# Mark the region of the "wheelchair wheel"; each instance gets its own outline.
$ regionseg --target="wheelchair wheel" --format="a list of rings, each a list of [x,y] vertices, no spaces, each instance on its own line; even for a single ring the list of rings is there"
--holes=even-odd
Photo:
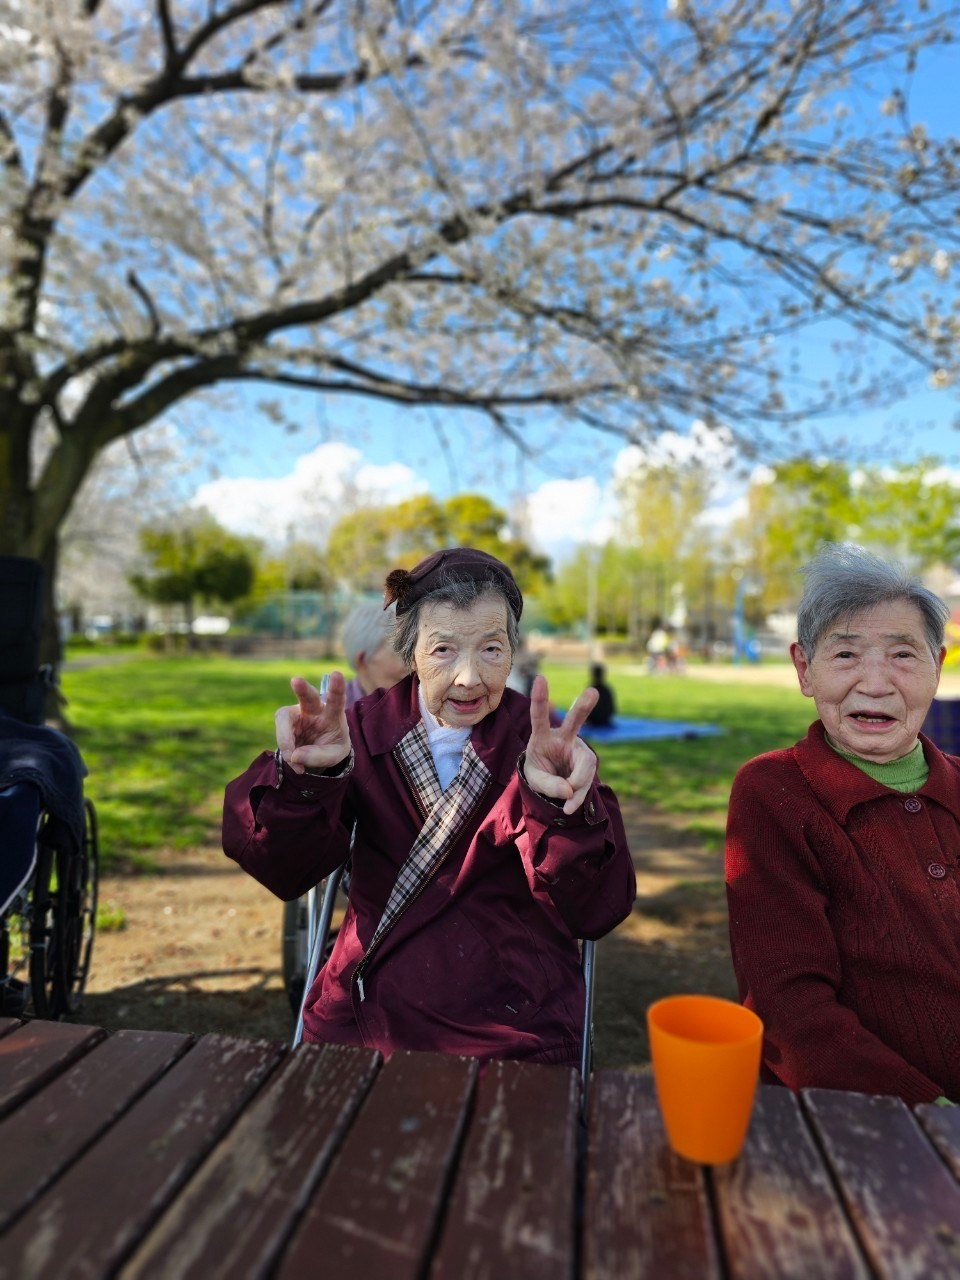
[[[77,1013],[81,1005],[91,962],[95,929],[98,890],[99,854],[96,814],[91,802],[85,799],[85,826],[80,855],[61,853],[58,862],[57,963],[55,969],[54,1016]]]
[[[80,1007],[91,960],[96,915],[99,857],[95,809],[89,801],[85,801],[85,825],[81,848],[75,851],[69,844],[51,837],[49,822],[42,828],[38,842],[37,876],[33,894],[33,918],[31,924],[30,981],[35,1017],[59,1019],[77,1012]]]

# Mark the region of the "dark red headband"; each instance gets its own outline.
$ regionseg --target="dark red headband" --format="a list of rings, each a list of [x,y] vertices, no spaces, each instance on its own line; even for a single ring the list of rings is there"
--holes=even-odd
[[[501,589],[516,619],[520,618],[523,606],[522,596],[510,570],[503,562],[483,551],[474,548],[456,547],[434,552],[411,570],[399,569],[391,571],[385,582],[384,608],[396,601],[397,617],[403,616],[417,601],[440,585],[445,580],[472,580],[492,582]]]

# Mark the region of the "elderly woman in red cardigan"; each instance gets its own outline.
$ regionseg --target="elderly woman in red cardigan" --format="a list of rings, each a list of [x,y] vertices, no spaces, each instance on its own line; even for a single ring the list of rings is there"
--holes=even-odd
[[[616,798],[596,777],[596,755],[577,735],[597,695],[588,689],[558,726],[551,723],[546,680],[537,676],[530,699],[506,687],[522,608],[522,597],[507,565],[477,549],[451,548],[428,557],[412,571],[394,571],[387,580],[387,603],[396,602],[395,649],[413,673],[389,690],[377,690],[346,710],[343,676],[332,674],[325,699],[302,678],[291,681],[297,702],[276,712],[278,751],[262,754],[226,791],[223,834],[225,852],[282,899],[298,898],[346,858],[355,826],[349,904],[331,956],[310,990],[305,1010],[304,1038],[393,1049],[416,1049],[577,1065],[585,997],[577,939],[601,937],[629,914],[635,895],[634,871]]]
[[[909,1104],[960,1098],[960,759],[944,754],[919,731],[939,683],[948,610],[942,600],[905,573],[851,544],[825,546],[808,567],[798,615],[798,640],[790,649],[803,694],[814,699],[819,717],[799,744],[755,758],[738,771],[729,806],[726,870],[732,952],[741,998],[764,1020],[764,1078],[798,1089],[813,1086],[901,1096]]]

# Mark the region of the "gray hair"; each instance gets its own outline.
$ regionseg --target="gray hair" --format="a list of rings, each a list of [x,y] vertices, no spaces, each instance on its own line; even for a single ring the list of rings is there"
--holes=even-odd
[[[850,543],[826,543],[804,569],[805,586],[798,610],[798,642],[808,659],[813,656],[816,645],[833,623],[886,602],[903,600],[916,605],[922,615],[928,646],[936,659],[942,646],[949,610],[944,601],[899,565],[887,563],[858,545]]]
[[[445,604],[458,611],[469,610],[477,601],[493,597],[504,601],[507,624],[507,638],[513,655],[519,647],[519,623],[512,610],[505,594],[494,581],[450,577],[440,581],[440,585],[419,599],[397,621],[394,636],[394,648],[406,665],[412,669],[422,611],[426,605]]]
[[[396,624],[395,607],[384,609],[382,602],[375,600],[366,600],[355,605],[344,620],[341,629],[341,648],[355,670],[360,653],[372,657],[384,643],[393,641]]]

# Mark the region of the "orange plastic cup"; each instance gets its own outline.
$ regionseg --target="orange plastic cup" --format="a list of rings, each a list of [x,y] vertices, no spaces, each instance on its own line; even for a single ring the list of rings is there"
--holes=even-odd
[[[759,1073],[763,1026],[757,1014],[735,1002],[711,996],[677,995],[654,1002],[646,1012],[656,1092],[669,1143],[677,1154],[703,1164],[722,1164],[737,1158],[742,1148],[749,1124]]]

